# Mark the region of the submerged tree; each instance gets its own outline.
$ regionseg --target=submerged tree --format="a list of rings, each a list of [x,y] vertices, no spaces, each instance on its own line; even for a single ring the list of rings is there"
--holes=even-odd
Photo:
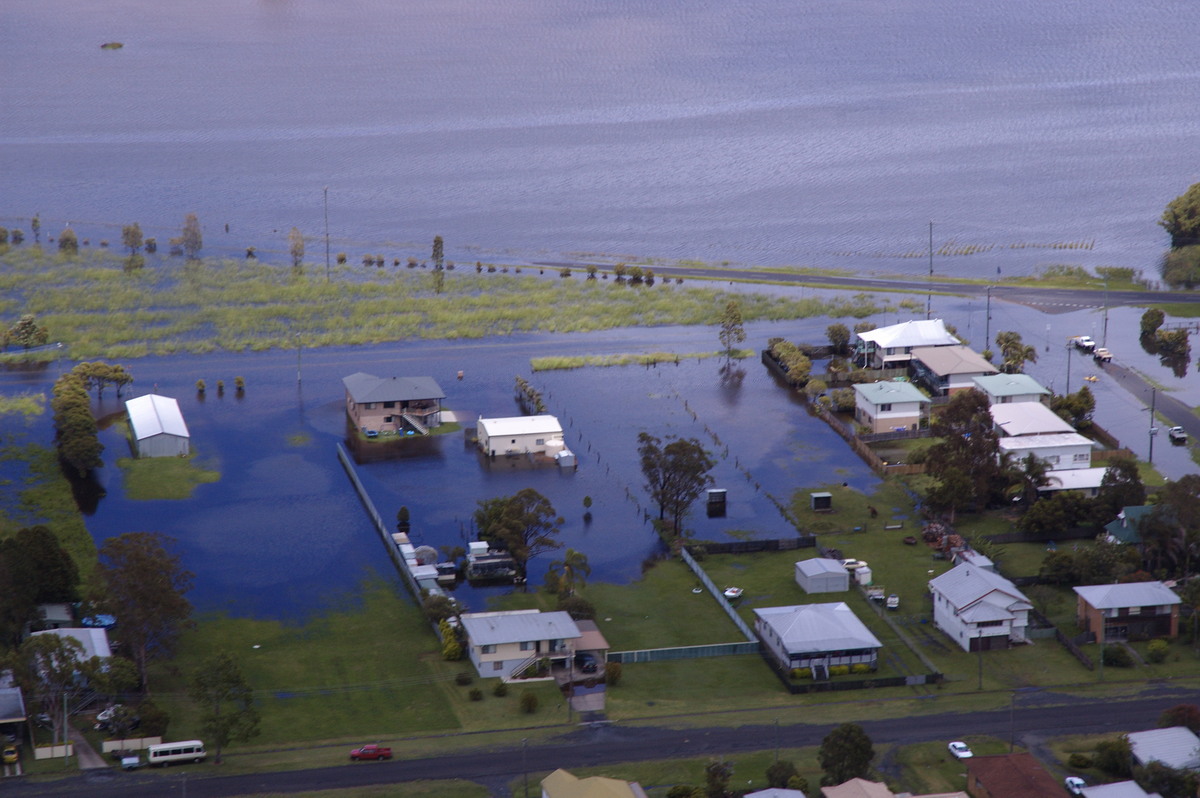
[[[534,489],[526,488],[511,496],[480,501],[475,512],[475,522],[481,539],[491,541],[508,551],[519,567],[521,574],[525,575],[528,561],[535,556],[562,547],[557,538],[564,519],[558,516],[549,500]]]
[[[190,260],[197,260],[203,245],[202,231],[196,214],[190,213],[186,215],[179,240],[179,244],[184,255]]]
[[[646,490],[659,508],[659,520],[663,521],[669,516],[675,530],[679,530],[683,518],[690,506],[713,481],[710,472],[715,463],[696,438],[683,439],[669,438],[665,444],[658,437],[642,432],[638,437],[642,472],[646,480]]]
[[[4,346],[13,345],[21,346],[26,349],[46,344],[49,338],[47,327],[38,325],[34,314],[28,313],[20,316],[17,322],[8,329],[4,336]]]
[[[294,268],[298,268],[302,263],[305,252],[305,246],[304,237],[297,227],[293,227],[289,233],[288,239],[289,245],[289,250],[292,260]]]
[[[727,302],[721,317],[720,324],[719,340],[726,357],[732,357],[735,347],[746,340],[743,315],[741,309],[740,302],[732,299]]]

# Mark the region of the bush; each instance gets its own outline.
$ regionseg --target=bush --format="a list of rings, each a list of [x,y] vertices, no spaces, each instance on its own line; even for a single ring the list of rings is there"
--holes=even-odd
[[[1105,646],[1102,653],[1102,658],[1104,666],[1126,668],[1132,667],[1133,663],[1132,657],[1124,646],[1118,645],[1113,645],[1109,646]]]
[[[1092,767],[1093,761],[1091,757],[1081,752],[1077,752],[1071,754],[1068,760],[1068,764],[1071,768],[1080,769],[1086,769]]]
[[[846,665],[837,665],[829,667],[830,676],[842,676],[850,674],[850,666]]]
[[[70,254],[77,253],[79,248],[79,243],[76,235],[73,230],[67,228],[58,236],[58,248],[60,252]]]
[[[442,649],[442,655],[444,660],[449,661],[458,661],[462,659],[464,655],[462,646],[454,635],[450,635],[444,639]]]
[[[701,794],[697,787],[683,784],[672,786],[667,793],[667,798],[694,798]]]
[[[596,614],[594,606],[585,599],[577,595],[573,595],[562,598],[558,600],[558,610],[567,612],[573,620],[593,620]]]
[[[623,672],[623,667],[621,663],[617,662],[608,662],[605,664],[604,675],[606,684],[610,687],[614,687],[620,682]]]
[[[7,228],[0,226],[0,245],[7,244],[9,239],[9,232]]]
[[[150,700],[144,700],[138,707],[136,713],[140,719],[139,733],[145,736],[152,736],[165,737],[170,721],[169,715]]]
[[[483,691],[479,688],[472,688],[468,694],[470,700],[474,702],[481,701],[483,700]]]
[[[463,671],[455,675],[455,683],[460,686],[470,685],[473,681],[473,676],[469,672]]]
[[[495,697],[501,698],[506,696],[508,692],[508,684],[500,680],[493,688],[492,692]]]
[[[803,668],[794,668],[791,672],[791,678],[796,680],[803,679],[810,679],[812,675],[811,668],[805,667]]]
[[[521,711],[525,714],[533,714],[537,711],[539,701],[537,695],[530,690],[523,691],[519,699],[519,704]]]
[[[1169,645],[1167,640],[1157,639],[1150,642],[1147,649],[1147,660],[1152,663],[1159,664],[1165,661],[1167,657]]]
[[[1113,740],[1103,741],[1097,744],[1094,763],[1097,768],[1110,775],[1119,778],[1128,778],[1131,773],[1132,754],[1130,745],[1127,737],[1123,735]]]
[[[766,775],[768,786],[774,788],[787,788],[790,780],[798,775],[798,771],[794,763],[788,760],[780,760],[775,762],[767,768]]]
[[[22,243],[24,239],[24,234],[22,230],[18,228],[11,230],[11,240],[14,245],[18,245]]]
[[[851,666],[851,672],[855,674],[869,674],[872,672],[872,668],[869,664],[863,663],[858,663]]]

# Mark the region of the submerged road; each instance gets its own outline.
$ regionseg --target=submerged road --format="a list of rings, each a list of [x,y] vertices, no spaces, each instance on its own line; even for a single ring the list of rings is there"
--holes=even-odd
[[[833,726],[793,722],[803,711],[802,698],[794,709],[763,712],[763,725],[678,729],[637,725],[603,724],[581,727],[550,743],[460,751],[442,756],[235,776],[219,776],[212,765],[184,766],[174,772],[100,771],[47,783],[3,784],[6,796],[89,796],[93,798],[132,798],[186,795],[190,798],[222,798],[269,793],[279,794],[453,778],[475,781],[486,785],[496,795],[509,795],[507,785],[521,779],[524,774],[637,761],[721,755],[732,757],[745,752],[818,745]],[[874,743],[908,744],[957,739],[971,735],[1038,741],[1048,737],[1082,733],[1115,733],[1154,728],[1162,710],[1180,703],[1200,703],[1200,690],[1171,685],[1150,688],[1133,699],[1081,698],[1066,694],[1018,691],[1011,694],[1012,709],[934,714],[876,720],[861,720],[880,702],[847,703],[847,713],[861,724]],[[537,794],[537,782],[531,779],[531,789]]]

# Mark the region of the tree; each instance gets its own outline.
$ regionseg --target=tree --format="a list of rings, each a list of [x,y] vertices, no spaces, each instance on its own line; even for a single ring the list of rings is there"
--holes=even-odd
[[[1164,257],[1161,270],[1164,281],[1174,287],[1181,287],[1191,288],[1200,282],[1200,243],[1171,250]]]
[[[562,559],[552,562],[547,572],[547,585],[554,585],[558,594],[564,597],[572,595],[576,590],[583,587],[591,571],[586,555],[568,547]]]
[[[1061,395],[1056,394],[1051,397],[1050,409],[1077,429],[1084,429],[1092,424],[1092,415],[1095,409],[1095,398],[1088,385],[1083,385],[1076,393]]]
[[[12,660],[17,683],[30,695],[36,697],[42,712],[50,717],[55,741],[65,740],[65,714],[69,711],[72,700],[87,691],[87,675],[100,667],[99,657],[83,660],[84,646],[74,638],[55,635],[32,635],[23,642]]]
[[[559,548],[563,545],[556,539],[565,520],[558,516],[549,500],[534,489],[527,488],[510,497],[480,501],[475,514],[475,519],[480,538],[494,542],[508,551],[516,562],[524,577],[528,561],[539,554]]]
[[[675,531],[679,530],[683,518],[690,506],[713,481],[709,473],[715,464],[698,440],[671,438],[665,445],[659,438],[642,431],[638,437],[642,473],[646,480],[646,489],[652,499],[659,507],[661,522],[669,514]]]
[[[259,734],[259,715],[253,700],[253,693],[243,676],[237,663],[229,654],[222,652],[204,659],[191,680],[189,695],[201,708],[201,728],[207,742],[215,748],[214,764],[222,764],[222,749],[234,742],[244,742]]]
[[[1146,491],[1141,479],[1136,459],[1131,454],[1110,459],[1093,504],[1094,508],[1094,522],[1098,525],[1106,524],[1116,518],[1124,507],[1145,505],[1146,499]]]
[[[961,509],[972,504],[985,505],[991,501],[997,488],[1004,490],[998,458],[999,445],[986,395],[975,389],[955,393],[942,413],[934,417],[930,424],[931,432],[940,441],[927,449],[926,455],[927,473],[943,485],[941,499],[955,509]],[[953,484],[953,491],[944,489]]]
[[[39,525],[19,530],[14,537],[4,542],[12,557],[14,567],[24,570],[30,583],[36,587],[33,596],[35,603],[71,603],[78,600],[79,573],[75,562],[47,526]]]
[[[131,259],[137,255],[144,243],[143,234],[139,224],[135,222],[131,224],[123,226],[122,231],[122,238],[123,246],[129,250]]]
[[[5,346],[12,344],[28,349],[34,346],[41,346],[48,342],[49,337],[47,328],[37,324],[35,314],[28,313],[20,316],[17,322],[12,325],[5,334],[4,339]]]
[[[78,237],[72,229],[66,228],[59,234],[58,241],[58,248],[60,252],[69,255],[77,253],[79,248]]]
[[[1021,460],[1019,466],[1012,466],[1006,469],[1010,485],[1010,491],[1024,502],[1025,507],[1031,507],[1038,499],[1040,490],[1050,484],[1049,474],[1050,470],[1049,465],[1043,460],[1031,453]]]
[[[1134,768],[1132,776],[1141,788],[1149,794],[1160,795],[1164,798],[1192,798],[1197,795],[1198,779],[1197,774],[1186,769],[1178,769],[1170,767],[1157,760],[1152,760],[1146,766]]]
[[[851,335],[851,331],[843,324],[839,323],[835,323],[828,326],[826,330],[826,334],[831,347],[835,354],[848,354]]]
[[[299,268],[303,260],[305,252],[305,246],[304,237],[297,227],[294,226],[289,233],[288,239],[289,245],[289,250],[293,263],[293,268]]]
[[[1012,331],[1005,331],[997,334],[995,341],[1000,351],[1002,359],[1001,371],[1008,373],[1021,373],[1026,362],[1036,363],[1037,359],[1036,347],[1024,344],[1019,333]]]
[[[746,339],[743,316],[740,304],[737,300],[730,299],[726,304],[720,320],[719,340],[726,357],[732,357],[736,345],[743,343]]]
[[[440,272],[443,268],[444,248],[443,237],[437,234],[433,240],[431,256],[434,263],[434,269]]]
[[[1178,249],[1191,245],[1200,244],[1200,182],[1189,187],[1186,192],[1168,203],[1159,222],[1171,238],[1171,249]]]
[[[1119,778],[1127,778],[1131,775],[1132,759],[1132,751],[1127,736],[1121,735],[1113,740],[1105,740],[1098,743],[1095,748],[1096,754],[1093,761],[1096,767],[1107,774]]]
[[[51,403],[56,431],[56,443],[61,460],[73,468],[81,478],[92,469],[102,465],[103,446],[98,439],[96,421],[92,414],[85,379],[73,370],[59,377],[54,384]]]
[[[704,795],[708,798],[725,798],[729,795],[728,788],[729,782],[733,774],[732,764],[722,759],[712,759],[705,767],[705,790]]]
[[[837,785],[854,778],[865,777],[869,772],[874,753],[871,741],[861,727],[852,723],[844,723],[833,730],[824,738],[818,752],[818,761],[825,774],[825,780],[831,785]]]
[[[767,768],[766,775],[768,786],[774,788],[787,788],[791,779],[798,776],[799,772],[794,762],[787,760],[777,760]]]
[[[193,574],[182,568],[178,557],[166,549],[171,539],[159,533],[133,532],[108,539],[101,548],[96,574],[101,593],[98,602],[119,619],[116,634],[137,666],[142,690],[147,689],[147,669],[150,660],[170,655],[180,631],[188,621],[192,607],[184,595],[191,587]]]
[[[193,213],[188,213],[185,218],[180,237],[179,244],[185,256],[190,260],[197,260],[203,245],[202,232],[197,216]]]
[[[40,233],[41,227],[40,214],[35,214],[31,220],[31,229],[35,238],[35,244],[40,244]]]
[[[1179,726],[1186,727],[1194,733],[1200,733],[1200,706],[1193,704],[1178,704],[1163,711],[1159,717],[1158,722],[1158,728],[1167,728]]]
[[[1155,334],[1165,321],[1165,314],[1161,309],[1155,308],[1150,308],[1143,313],[1140,323],[1141,336],[1146,337],[1151,337]]]

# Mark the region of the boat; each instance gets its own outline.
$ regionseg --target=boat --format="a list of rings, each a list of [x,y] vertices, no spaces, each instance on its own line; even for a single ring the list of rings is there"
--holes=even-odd
[[[737,599],[741,597],[744,591],[742,588],[732,586],[727,588],[723,591],[723,595],[728,599]]]

